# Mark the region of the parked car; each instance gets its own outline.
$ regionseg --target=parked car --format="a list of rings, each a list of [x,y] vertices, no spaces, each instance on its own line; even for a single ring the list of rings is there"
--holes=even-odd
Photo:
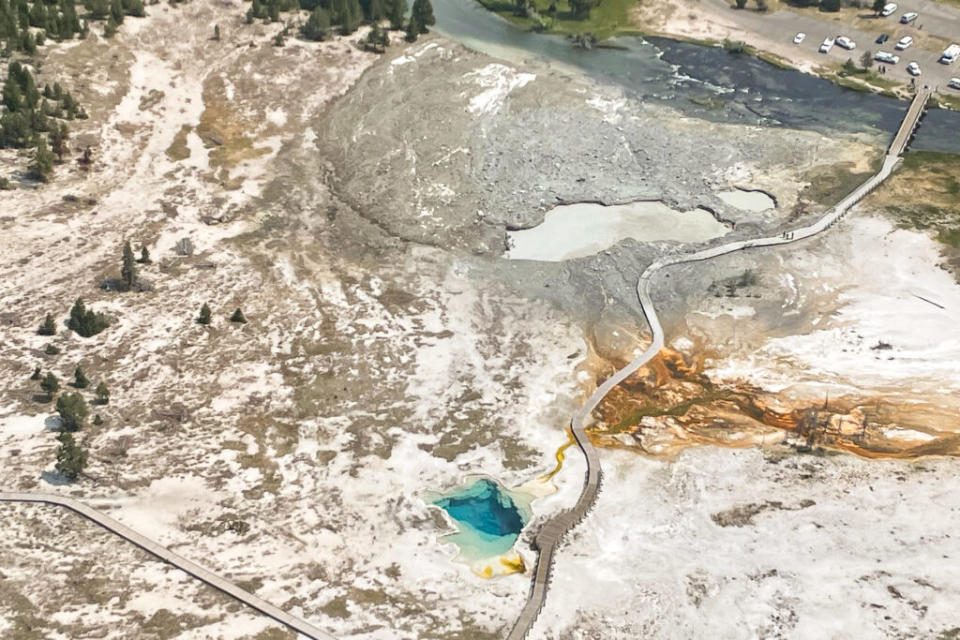
[[[897,10],[898,6],[894,3],[888,3],[882,8],[880,15],[883,17],[887,17],[893,14]]]
[[[832,48],[835,42],[832,38],[826,37],[820,46],[819,51],[821,53],[828,53]]]
[[[907,72],[914,76],[921,76],[921,70],[917,62],[914,61],[908,64],[906,68]]]
[[[949,87],[955,89],[960,90],[960,78],[951,78],[951,79],[948,84]]]
[[[912,45],[914,39],[910,36],[905,36],[899,40],[895,46],[896,49],[900,50],[904,50]]]
[[[900,60],[899,56],[885,52],[881,51],[876,54],[875,59],[876,61],[888,64],[897,64]]]
[[[804,41],[806,34],[802,32],[798,33],[797,33],[793,40],[794,44],[800,44]]]
[[[882,44],[886,42],[889,38],[889,34],[883,33],[877,38],[875,42],[878,44]]]
[[[904,24],[908,24],[914,21],[918,18],[918,13],[914,12],[908,12],[901,15],[900,23]]]
[[[841,36],[836,39],[836,44],[844,49],[851,50],[855,49],[856,45],[854,41],[849,38],[845,36]]]
[[[938,61],[943,64],[950,64],[960,57],[960,45],[956,44],[950,44],[944,51]]]

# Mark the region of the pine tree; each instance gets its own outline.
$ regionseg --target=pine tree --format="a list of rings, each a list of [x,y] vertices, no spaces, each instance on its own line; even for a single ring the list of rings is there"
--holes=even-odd
[[[71,309],[70,316],[68,320],[68,327],[82,337],[90,337],[99,333],[109,326],[109,319],[103,314],[86,309],[84,304],[82,298],[78,298]]]
[[[41,335],[50,336],[55,335],[56,331],[56,324],[54,319],[52,315],[48,313],[45,318],[43,323],[38,330],[38,334]]]
[[[435,18],[430,0],[414,0],[412,8],[412,16],[417,17],[417,22],[420,28],[420,33],[428,33],[427,26],[435,24]]]
[[[103,420],[100,414],[99,413],[94,416],[92,423],[97,426],[98,426],[102,425],[104,421]]]
[[[327,37],[331,23],[329,11],[321,7],[316,7],[311,13],[305,24],[301,29],[301,35],[309,40],[322,41]]]
[[[199,324],[209,325],[211,321],[211,311],[208,305],[204,303],[201,308],[199,316],[197,320]]]
[[[408,42],[415,42],[422,31],[422,27],[418,22],[416,15],[412,15],[407,24],[405,36],[405,40]]]
[[[69,135],[69,131],[66,124],[60,123],[58,127],[55,123],[52,127],[49,135],[51,148],[58,158],[58,162],[62,163],[63,155],[67,149],[67,142]]]
[[[77,431],[82,427],[84,421],[88,415],[88,408],[82,396],[78,393],[65,393],[57,399],[56,410],[60,416],[62,429],[66,431]]]
[[[138,262],[142,264],[150,264],[151,260],[149,252],[146,246],[144,244],[141,248],[141,253]]]
[[[44,182],[48,181],[53,171],[54,159],[54,155],[48,148],[45,140],[41,137],[35,152],[33,162],[29,165],[28,170],[33,177]]]
[[[390,23],[390,29],[399,30],[404,28],[404,19],[407,9],[407,5],[406,0],[389,0],[388,16]]]
[[[34,371],[32,375],[30,376],[30,380],[39,380],[42,378],[41,369],[39,366],[36,366]]]
[[[74,387],[80,389],[87,388],[90,384],[89,380],[86,376],[80,365],[78,364],[75,370],[74,377],[75,375]]]
[[[117,28],[117,23],[111,15],[108,19],[105,25],[103,34],[105,38],[111,39],[116,34]]]
[[[123,246],[122,253],[122,257],[121,278],[126,285],[128,291],[132,290],[137,281],[137,270],[134,255],[129,241],[126,241]]]
[[[230,318],[230,321],[236,323],[240,323],[242,324],[247,322],[247,321],[241,309],[237,308]]]
[[[70,480],[76,480],[86,467],[88,458],[87,453],[83,448],[77,445],[71,433],[64,432],[58,436],[59,446],[56,454],[57,460],[55,466],[56,470],[65,477]]]
[[[109,403],[110,394],[108,389],[104,382],[101,381],[97,386],[95,390],[95,394],[97,403],[101,405],[105,405]]]
[[[216,42],[221,40],[221,31],[219,25],[217,24],[214,28],[214,34],[213,38]]]
[[[51,401],[53,394],[60,390],[60,386],[59,381],[55,375],[51,372],[49,372],[40,380],[40,388],[46,393]]]

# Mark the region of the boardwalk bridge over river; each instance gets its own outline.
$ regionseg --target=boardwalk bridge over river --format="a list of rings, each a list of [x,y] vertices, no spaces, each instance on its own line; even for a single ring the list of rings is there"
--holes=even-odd
[[[507,640],[522,640],[530,631],[546,599],[555,552],[564,535],[583,519],[594,503],[600,487],[601,469],[599,457],[586,432],[593,411],[612,389],[654,357],[664,345],[664,334],[649,294],[651,279],[659,270],[671,265],[700,261],[740,250],[793,243],[820,233],[839,219],[853,206],[890,175],[908,144],[925,109],[930,92],[922,89],[913,99],[901,125],[889,147],[880,170],[812,225],[787,232],[775,237],[739,241],[689,254],[682,254],[664,257],[650,265],[638,279],[637,293],[653,337],[651,344],[645,351],[599,386],[571,420],[572,431],[587,461],[586,481],[576,506],[555,516],[542,525],[535,537],[535,545],[539,553],[527,601]],[[46,503],[71,510],[125,540],[279,622],[301,635],[317,640],[333,640],[332,635],[244,590],[199,564],[170,550],[104,514],[74,499],[54,494],[23,492],[0,492],[0,502],[21,502]]]

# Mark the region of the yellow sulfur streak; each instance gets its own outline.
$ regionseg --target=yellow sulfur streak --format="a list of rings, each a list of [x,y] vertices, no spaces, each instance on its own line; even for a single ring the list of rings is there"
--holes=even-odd
[[[572,445],[576,443],[572,432],[569,428],[567,431],[568,440],[556,450],[556,457],[557,463],[554,469],[547,474],[541,476],[541,480],[550,480],[561,470],[565,456],[565,450]]]

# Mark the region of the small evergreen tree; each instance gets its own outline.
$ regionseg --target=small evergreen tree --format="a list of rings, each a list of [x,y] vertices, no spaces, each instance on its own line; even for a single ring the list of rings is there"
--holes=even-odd
[[[105,405],[109,403],[109,399],[110,395],[107,387],[104,382],[101,381],[97,386],[95,390],[95,394],[97,403],[101,405]]]
[[[60,443],[56,454],[57,460],[55,466],[56,470],[62,475],[71,481],[75,480],[83,471],[87,465],[87,452],[81,447],[77,445],[71,433],[65,432],[58,435],[59,444]]]
[[[301,35],[309,40],[322,41],[327,37],[330,27],[330,16],[327,10],[319,6],[312,10],[309,17],[304,25],[301,29]]]
[[[405,33],[405,40],[408,42],[415,42],[422,31],[422,28],[418,21],[416,15],[412,15],[407,24],[407,27]]]
[[[66,431],[77,431],[82,427],[84,421],[88,415],[88,408],[82,396],[78,393],[65,393],[57,399],[56,409],[61,419],[62,429]]]
[[[136,283],[137,279],[137,270],[134,255],[129,241],[126,241],[123,246],[122,253],[122,258],[121,277],[123,281],[127,286],[127,290],[131,290]]]
[[[219,25],[217,23],[214,28],[214,34],[213,38],[216,42],[221,40],[221,33]]]
[[[45,346],[44,352],[48,355],[57,355],[60,353],[60,349],[52,343],[50,343]]]
[[[112,15],[108,19],[105,25],[103,34],[105,38],[113,38],[116,33],[117,29],[117,24]]]
[[[103,420],[100,414],[99,413],[94,415],[93,421],[92,421],[94,425],[99,426],[103,424]]]
[[[50,336],[55,335],[56,331],[56,324],[52,314],[47,313],[45,317],[44,321],[38,330],[38,334],[41,335]]]
[[[78,298],[71,309],[70,316],[68,320],[68,327],[82,337],[90,337],[102,331],[109,326],[109,321],[105,315],[85,308],[82,298]]]
[[[414,0],[412,8],[412,16],[417,17],[417,23],[420,28],[420,33],[428,33],[427,27],[436,23],[430,0]]]
[[[236,323],[240,323],[242,324],[247,322],[247,321],[241,309],[237,308],[231,316],[229,321]]]
[[[404,28],[404,19],[407,9],[407,5],[406,0],[389,0],[388,15],[390,23],[390,28],[394,30],[399,30]]]
[[[204,325],[209,325],[211,321],[211,311],[207,303],[204,303],[201,308],[199,316],[197,322]]]
[[[34,156],[32,163],[29,165],[28,170],[31,176],[41,181],[48,182],[53,171],[54,159],[54,154],[50,151],[44,138],[40,138]]]
[[[39,380],[42,378],[41,369],[39,366],[36,366],[34,371],[32,375],[30,376],[30,380]]]
[[[62,163],[63,155],[67,149],[67,141],[69,137],[69,131],[66,124],[60,122],[59,126],[55,124],[52,127],[49,135],[52,152],[57,155],[58,162]]]
[[[40,388],[46,393],[51,401],[53,394],[59,390],[60,386],[58,378],[51,372],[49,372],[40,380]]]
[[[151,260],[149,252],[145,245],[141,247],[140,259],[139,257],[138,262],[144,264],[150,264]]]
[[[79,389],[87,388],[90,383],[84,372],[79,364],[78,364],[75,370],[74,377],[75,375],[74,386]]]

